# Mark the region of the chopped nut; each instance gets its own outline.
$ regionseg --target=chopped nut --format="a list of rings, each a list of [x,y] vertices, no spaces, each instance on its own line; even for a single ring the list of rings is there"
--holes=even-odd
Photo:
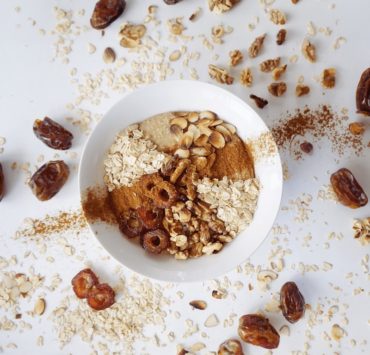
[[[356,239],[360,239],[362,243],[363,242],[366,243],[370,243],[370,217],[359,220],[354,220],[353,227],[354,233],[355,231],[354,238]]]
[[[214,147],[217,149],[222,149],[225,145],[225,141],[224,137],[220,132],[215,130],[216,131],[213,131],[209,137],[209,143]]]
[[[334,324],[331,329],[331,335],[332,339],[337,340],[335,341],[340,341],[340,340],[345,334],[345,332],[338,324]]]
[[[234,50],[229,53],[230,59],[230,64],[231,66],[235,66],[239,64],[243,59],[243,55],[241,51],[239,50]]]
[[[220,288],[216,290],[213,290],[212,293],[212,297],[216,298],[217,299],[224,299],[226,298],[228,294],[226,289]]]
[[[253,41],[253,42],[249,48],[248,51],[250,57],[253,58],[257,57],[261,50],[266,36],[266,34],[263,35],[258,37]]]
[[[219,14],[225,12],[229,11],[234,5],[240,1],[241,0],[208,0],[209,9],[214,12]]]
[[[195,309],[204,310],[207,308],[207,303],[205,301],[201,300],[194,300],[189,303],[190,305],[191,306],[195,308]]]
[[[272,71],[280,65],[280,57],[276,57],[278,58],[266,60],[261,63],[260,64],[260,70],[263,72],[270,72]]]
[[[251,94],[250,97],[256,104],[258,108],[263,109],[268,103],[268,101],[253,94]]]
[[[284,29],[280,29],[278,33],[277,32],[276,42],[278,45],[282,45],[285,41],[286,39],[287,31]]]
[[[208,71],[210,78],[211,78],[222,84],[232,85],[234,78],[228,74],[226,70],[222,68],[215,65],[210,64],[208,67]]]
[[[305,39],[302,44],[302,53],[305,58],[310,62],[312,63],[316,62],[316,49],[314,45],[307,39]]]
[[[286,72],[287,66],[288,65],[283,65],[285,66],[275,68],[272,73],[273,80],[275,80],[276,81],[280,79],[282,75]]]
[[[174,35],[181,35],[182,33],[185,29],[184,25],[182,23],[181,18],[175,18],[177,19],[172,19],[167,22],[167,24],[169,28],[170,33]]]
[[[334,88],[334,87],[336,83],[336,69],[334,68],[333,68],[324,69],[324,70],[322,74],[322,80],[321,82],[323,87],[326,88],[331,89],[329,88]]]
[[[300,84],[299,83],[296,87],[296,96],[299,97],[309,94],[310,90],[309,86]]]
[[[250,68],[246,68],[242,70],[240,76],[240,83],[244,86],[251,87],[253,83],[253,76]]]
[[[116,61],[116,56],[115,51],[110,47],[108,47],[104,50],[103,55],[103,59],[106,64],[110,64]]]
[[[363,123],[359,122],[353,122],[349,124],[349,129],[352,134],[357,135],[362,135],[365,131],[365,125]]]
[[[44,313],[46,304],[45,305],[45,300],[42,298],[38,298],[36,302],[34,308],[34,313],[38,315],[42,315]]]
[[[282,82],[277,82],[279,83],[273,83],[268,86],[268,91],[274,96],[279,97],[283,95],[286,91],[287,90],[287,86],[286,83]]]
[[[276,9],[271,9],[270,12],[270,21],[277,25],[282,25],[286,24],[286,17],[284,13],[280,10]]]
[[[146,31],[146,29],[145,25],[136,25],[125,23],[121,28],[119,34],[120,38],[121,37],[120,41],[120,45],[123,47],[128,48],[133,48],[138,47],[141,43],[141,38],[145,35]]]
[[[215,314],[211,314],[206,320],[204,324],[204,326],[208,328],[217,326],[219,324],[219,320]]]

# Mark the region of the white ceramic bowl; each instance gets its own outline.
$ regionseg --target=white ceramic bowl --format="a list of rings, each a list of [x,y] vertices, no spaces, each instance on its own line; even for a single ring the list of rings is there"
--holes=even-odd
[[[206,83],[195,81],[176,80],[157,83],[139,89],[127,95],[114,106],[110,110],[97,125],[87,142],[81,160],[79,175],[81,197],[86,188],[97,185],[102,185],[104,172],[103,161],[107,151],[114,140],[116,134],[127,126],[159,113],[184,110],[210,110],[215,112],[222,118],[237,126],[238,134],[244,139],[255,138],[269,130],[257,113],[243,101],[228,91]],[[224,247],[220,253],[184,261],[176,260],[172,257],[151,255],[146,252],[138,245],[121,235],[118,228],[101,223],[90,224],[91,230],[105,249],[116,259],[125,266],[136,272],[155,279],[178,282],[200,281],[217,277],[229,271],[247,259],[263,241],[269,232],[277,215],[281,199],[282,189],[282,172],[280,158],[278,153],[265,159],[260,159],[255,162],[256,176],[260,179],[261,187],[257,208],[253,221],[236,239]]]

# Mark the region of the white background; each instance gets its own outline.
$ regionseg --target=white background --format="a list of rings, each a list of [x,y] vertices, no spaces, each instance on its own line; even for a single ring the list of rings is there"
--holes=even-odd
[[[26,272],[30,265],[48,281],[54,273],[60,273],[64,283],[53,293],[46,293],[47,311],[40,319],[23,318],[34,325],[32,330],[10,332],[0,331],[0,343],[5,353],[18,354],[89,354],[91,346],[76,338],[65,349],[60,349],[49,315],[62,297],[71,294],[70,278],[85,265],[76,255],[82,255],[85,262],[91,262],[104,280],[114,283],[117,264],[112,260],[107,260],[105,252],[88,232],[68,235],[68,241],[77,251],[75,257],[67,256],[54,238],[46,241],[48,252],[43,255],[39,253],[35,243],[22,239],[13,241],[12,237],[25,217],[38,217],[61,210],[77,209],[79,205],[76,169],[60,194],[50,201],[42,203],[36,200],[25,183],[26,175],[19,170],[11,171],[10,164],[15,161],[19,164],[30,162],[33,172],[39,155],[43,154],[46,160],[53,158],[55,153],[37,140],[32,133],[32,124],[35,118],[41,118],[47,115],[61,122],[67,117],[79,118],[79,113],[65,107],[77,97],[76,86],[71,82],[70,70],[77,67],[79,79],[86,72],[95,73],[108,66],[101,59],[102,50],[109,45],[117,51],[118,57],[125,57],[128,61],[122,69],[129,71],[130,54],[119,46],[117,34],[119,26],[123,21],[142,23],[149,4],[159,4],[158,17],[163,23],[157,28],[163,35],[163,46],[176,49],[181,45],[167,41],[166,19],[184,15],[188,34],[206,34],[209,39],[212,26],[221,23],[232,26],[235,32],[225,37],[225,44],[210,52],[202,46],[199,37],[187,44],[190,51],[201,51],[200,60],[191,65],[197,68],[201,80],[208,81],[207,66],[210,62],[227,66],[229,49],[238,48],[245,51],[256,36],[266,32],[268,36],[262,56],[253,61],[247,58],[244,65],[254,67],[256,85],[251,89],[244,89],[238,83],[228,88],[247,101],[250,93],[268,97],[270,104],[260,113],[270,127],[283,113],[305,105],[331,104],[338,112],[343,107],[348,107],[350,120],[356,120],[355,107],[355,89],[361,72],[369,66],[370,49],[369,45],[368,17],[370,6],[367,0],[347,1],[302,0],[295,6],[289,1],[276,0],[274,7],[284,10],[288,17],[288,37],[286,45],[277,47],[273,41],[278,28],[270,23],[258,0],[244,0],[228,14],[219,16],[209,13],[204,1],[186,0],[175,6],[167,6],[161,1],[128,1],[127,10],[122,17],[107,29],[104,37],[97,31],[88,28],[93,1],[20,1],[2,0],[0,4],[0,40],[1,46],[0,65],[0,136],[7,138],[0,158],[5,170],[7,195],[0,204],[0,216],[1,256],[17,255],[19,263],[13,271]],[[223,321],[232,311],[239,315],[259,311],[285,281],[294,280],[299,284],[307,301],[314,309],[319,302],[323,305],[322,325],[312,328],[314,339],[309,342],[308,354],[370,354],[370,328],[369,275],[363,271],[360,262],[369,250],[353,239],[351,228],[353,218],[370,216],[369,206],[354,211],[329,201],[318,201],[317,194],[322,185],[328,184],[330,173],[344,165],[351,169],[370,196],[370,148],[360,157],[355,157],[349,152],[338,160],[329,147],[324,141],[316,144],[314,154],[296,163],[287,152],[282,152],[282,158],[289,168],[289,179],[285,182],[282,206],[289,206],[289,200],[299,198],[304,192],[313,195],[310,219],[302,224],[295,221],[297,210],[281,211],[275,223],[288,226],[290,234],[278,235],[282,248],[291,250],[292,254],[284,257],[286,266],[268,292],[260,292],[257,287],[255,274],[247,275],[233,271],[226,276],[233,282],[241,280],[245,286],[240,290],[230,287],[230,293],[235,293],[237,299],[215,300],[210,296],[209,282],[186,285],[175,285],[169,290],[164,290],[165,295],[173,300],[172,311],[178,310],[182,315],[178,321],[169,312],[166,331],[154,330],[166,347],[157,348],[153,343],[137,343],[137,354],[142,353],[143,346],[149,354],[175,354],[177,342],[189,346],[198,341],[205,342],[208,351],[215,351],[220,343],[228,337],[237,335],[237,324],[224,328]],[[86,16],[75,16],[76,25],[87,26],[88,30],[79,36],[73,36],[74,42],[69,64],[63,64],[60,59],[53,60],[53,45],[57,36],[50,34],[56,23],[53,11],[54,6],[77,11],[86,8]],[[293,53],[300,56],[297,64],[289,64],[286,78],[289,88],[285,98],[270,98],[265,90],[270,76],[256,73],[259,61],[280,55],[285,63]],[[327,26],[333,31],[330,37],[319,33],[312,39],[317,46],[318,60],[317,64],[308,64],[300,55],[300,44],[305,35],[307,21],[313,21],[318,27]],[[288,354],[292,351],[304,351],[308,316],[290,329],[291,336],[281,336],[281,345],[273,354]],[[323,91],[315,79],[326,66],[337,68],[337,87],[330,91]],[[84,101],[80,107],[101,115],[125,93],[106,90],[109,96],[97,106]],[[272,233],[249,261],[253,264],[268,267],[268,257],[274,237]],[[333,323],[339,323],[348,334],[339,342],[322,340],[322,332],[329,332]],[[193,319],[210,337],[205,339],[198,332],[190,338],[182,339],[187,318]],[[324,261],[333,263],[332,271],[309,272],[302,275],[298,270],[298,263],[322,265]],[[294,95],[294,85],[301,74],[312,91],[309,97],[296,99]],[[72,150],[80,155],[86,137],[78,128],[65,123],[76,136]],[[202,322],[214,311],[222,323],[217,328],[205,329]],[[208,300],[208,309],[202,312],[191,309],[187,303],[195,298]],[[340,305],[340,312],[330,320],[323,319],[331,303]],[[199,20],[193,24],[186,19],[200,5],[204,10]],[[277,328],[286,323],[278,312],[267,315]],[[343,35],[348,41],[338,50],[332,50],[333,41]],[[186,79],[190,73],[179,64],[170,79],[178,78],[181,71]],[[266,350],[246,345],[244,350],[249,354],[265,354]],[[66,161],[77,168],[78,159],[72,159],[68,153],[59,153]],[[343,233],[343,240],[328,241],[329,232]],[[248,32],[248,23],[253,22],[256,15],[261,20],[253,32]],[[21,305],[24,312],[32,309],[37,292],[31,300]],[[95,54],[89,54],[86,47],[90,41],[98,48]],[[33,250],[38,260],[22,257],[27,250]],[[44,347],[36,347],[36,338],[42,334],[45,339]],[[169,331],[175,331],[176,340],[171,344],[166,337]],[[304,239],[311,232],[312,238],[308,247],[303,247]],[[361,286],[365,291],[355,297],[352,290]],[[11,341],[19,345],[15,351],[5,347]],[[57,260],[53,263],[47,263],[45,258],[50,255]],[[186,294],[182,300],[175,293],[180,290]],[[355,275],[351,280],[344,278],[350,271]],[[255,286],[254,291],[248,291],[248,282]],[[324,249],[325,242],[330,242],[330,249]],[[131,274],[127,269],[122,270],[128,278]],[[45,29],[46,35],[40,35],[39,29]],[[212,60],[214,53],[220,56],[218,60]],[[350,344],[351,339],[356,341],[356,347]]]

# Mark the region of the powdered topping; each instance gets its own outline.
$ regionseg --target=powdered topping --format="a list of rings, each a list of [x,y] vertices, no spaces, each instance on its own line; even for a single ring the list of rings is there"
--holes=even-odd
[[[146,174],[151,174],[157,172],[161,167],[166,158],[165,154],[158,151],[156,146],[152,141],[145,139],[142,131],[137,128],[137,126],[133,126],[117,135],[113,144],[110,148],[107,156],[104,162],[105,170],[104,180],[109,191],[122,186],[132,186],[133,182]]]
[[[225,176],[222,180],[205,178],[201,180],[196,184],[200,199],[201,199],[210,204],[211,208],[217,209],[217,217],[225,223],[227,232],[234,237],[248,226],[252,221],[257,205],[258,197],[260,188],[258,179],[254,178],[245,180],[232,181]]]

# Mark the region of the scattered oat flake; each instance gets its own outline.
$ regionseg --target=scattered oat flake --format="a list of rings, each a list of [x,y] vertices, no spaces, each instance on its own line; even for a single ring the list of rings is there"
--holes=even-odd
[[[218,317],[214,314],[211,314],[206,320],[204,323],[204,326],[208,328],[215,327],[218,325],[219,325],[219,321]]]

